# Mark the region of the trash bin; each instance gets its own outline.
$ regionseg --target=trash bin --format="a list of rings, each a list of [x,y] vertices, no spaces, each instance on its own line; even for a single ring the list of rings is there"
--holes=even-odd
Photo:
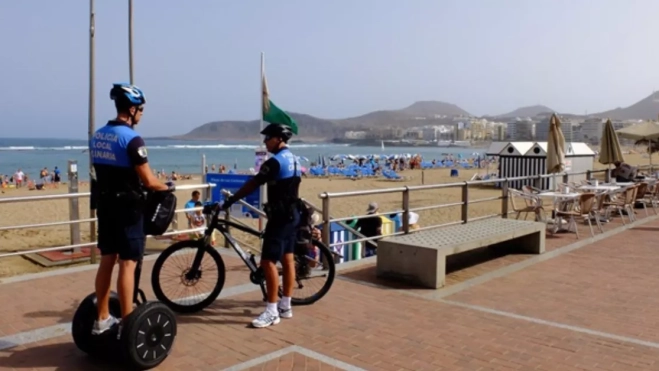
[[[384,216],[380,216],[382,223],[381,232],[382,230],[382,236],[390,235],[394,233],[395,231],[395,227],[394,222],[390,219]]]
[[[349,244],[349,248],[350,252],[349,260],[357,260],[361,259],[362,255],[362,246],[364,242],[357,242]],[[357,224],[357,219],[355,219],[346,224],[351,228],[355,229]],[[360,238],[355,235],[355,234],[348,232],[349,239],[352,240]]]
[[[401,214],[392,214],[388,216],[390,217],[389,218],[394,224],[394,231],[398,231],[401,230],[402,226],[402,223]]]
[[[332,222],[330,225],[330,245],[347,241],[351,239],[348,231],[338,223]],[[350,259],[350,251],[349,244],[341,244],[328,248],[340,256],[335,256],[335,263],[341,263],[345,261]],[[322,231],[323,227],[321,224],[318,228]]]

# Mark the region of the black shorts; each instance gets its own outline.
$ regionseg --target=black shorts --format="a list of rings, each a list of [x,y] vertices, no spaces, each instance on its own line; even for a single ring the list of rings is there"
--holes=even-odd
[[[292,221],[285,223],[268,221],[263,240],[261,259],[276,262],[281,260],[285,254],[294,253],[296,243],[299,220],[299,216]]]
[[[120,260],[130,260],[137,261],[142,258],[145,250],[146,237],[144,233],[143,221],[143,217],[133,218],[130,223],[126,223],[125,220],[113,218],[104,218],[99,216],[98,221],[98,247],[102,255],[118,254]]]

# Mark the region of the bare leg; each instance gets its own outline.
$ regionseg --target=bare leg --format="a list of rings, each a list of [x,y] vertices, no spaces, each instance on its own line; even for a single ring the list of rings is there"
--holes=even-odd
[[[294,288],[295,280],[295,267],[294,254],[290,253],[286,253],[282,259],[283,273],[283,297],[291,297]]]
[[[266,287],[268,303],[274,304],[278,302],[278,298],[279,276],[277,268],[275,262],[267,260],[262,259],[260,264],[264,271],[266,282]]]
[[[137,262],[130,260],[119,260],[119,275],[117,283],[118,291],[122,314],[122,318],[126,318],[133,310],[133,306],[135,278],[134,275]]]
[[[101,261],[97,273],[95,281],[95,289],[97,300],[98,320],[102,320],[106,319],[110,316],[109,307],[109,298],[111,287],[111,281],[113,268],[117,261],[117,257],[116,253],[111,255],[105,255],[101,257]]]

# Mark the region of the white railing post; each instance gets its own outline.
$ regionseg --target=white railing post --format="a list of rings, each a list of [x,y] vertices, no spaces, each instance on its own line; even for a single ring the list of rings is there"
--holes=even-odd
[[[82,243],[80,237],[80,223],[93,223],[97,222],[97,218],[79,219],[79,198],[84,197],[91,197],[91,192],[78,192],[77,167],[72,165],[76,165],[74,161],[69,161],[69,193],[65,194],[58,194],[24,197],[0,197],[0,204],[47,201],[52,200],[67,200],[69,204],[69,221],[63,221],[44,223],[26,224],[0,227],[0,231],[24,229],[44,228],[69,225],[71,236],[71,243],[67,245],[63,246],[36,249],[0,254],[0,258],[25,255],[35,253],[54,251],[63,251],[68,250],[78,252],[84,247],[91,247],[90,257],[94,260],[96,256],[95,251],[96,241],[93,240],[88,243]],[[184,185],[177,187],[178,190],[209,189],[216,186],[215,184],[198,184],[196,185]],[[163,236],[174,235],[180,233],[187,233],[206,230],[204,226],[199,228],[164,233]],[[200,207],[191,209],[177,209],[175,213],[194,211],[203,209]]]
[[[322,234],[322,241],[326,246],[330,246],[330,227],[331,229],[330,220],[330,199],[326,193],[324,193],[322,201],[322,227],[323,225]]]
[[[410,210],[409,203],[409,187],[406,186],[404,191],[402,193],[402,207],[403,211],[402,216],[402,228],[404,233],[409,233],[409,208]]]
[[[79,189],[78,176],[77,161],[69,160],[68,163],[68,193],[78,193]],[[71,221],[80,219],[79,210],[79,198],[69,198],[69,220]],[[70,245],[78,245],[81,243],[80,236],[80,226],[78,223],[70,224]],[[78,253],[82,250],[78,247],[73,249],[71,252]]]

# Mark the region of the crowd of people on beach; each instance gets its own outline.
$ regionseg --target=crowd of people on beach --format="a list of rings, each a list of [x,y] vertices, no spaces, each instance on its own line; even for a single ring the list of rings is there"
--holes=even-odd
[[[45,167],[39,171],[39,177],[37,180],[33,180],[28,174],[25,174],[21,168],[17,169],[12,175],[5,174],[0,177],[0,188],[4,189],[15,188],[15,189],[26,188],[29,190],[41,190],[47,188],[57,188],[61,182],[61,172],[56,165],[51,171],[46,167]]]
[[[169,181],[190,180],[192,179],[192,175],[188,174],[182,174],[172,170],[171,174],[168,173],[163,169],[157,172],[154,168],[153,172],[156,177],[161,180]]]

